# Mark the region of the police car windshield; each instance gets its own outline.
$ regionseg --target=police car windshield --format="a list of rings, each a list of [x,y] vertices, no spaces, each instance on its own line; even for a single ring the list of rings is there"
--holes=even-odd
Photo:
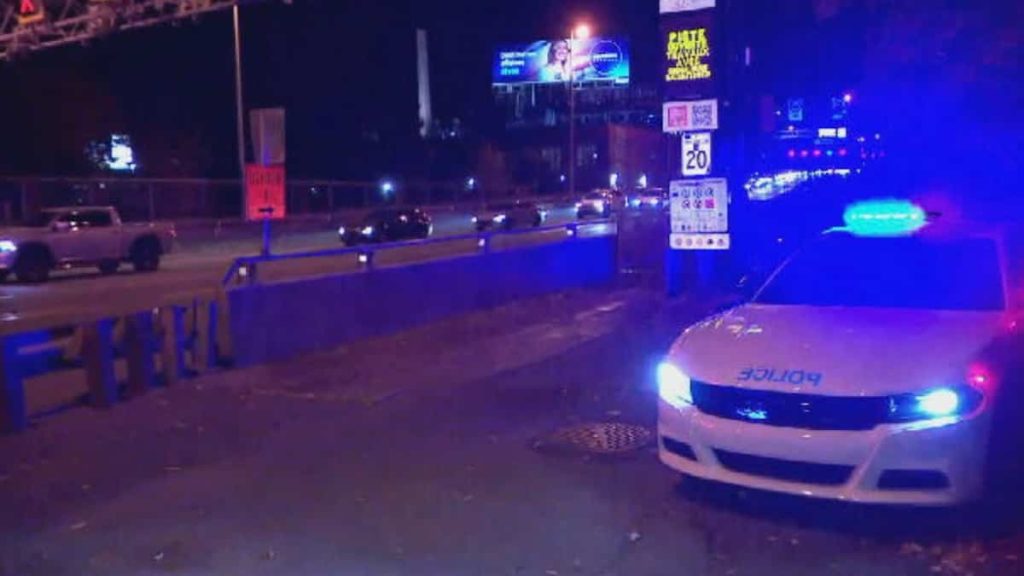
[[[953,241],[929,241],[916,238],[862,238],[834,236],[813,244],[793,258],[765,287],[757,299],[759,303],[789,305],[873,307],[945,310],[999,310],[1005,307],[1002,279],[997,249],[994,241],[983,239],[968,239]]]

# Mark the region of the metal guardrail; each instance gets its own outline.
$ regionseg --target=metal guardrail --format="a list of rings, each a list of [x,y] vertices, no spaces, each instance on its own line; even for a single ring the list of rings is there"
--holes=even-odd
[[[226,311],[221,298],[209,300],[194,299],[190,305],[177,304],[125,314],[111,315],[45,329],[0,335],[0,433],[20,432],[30,425],[30,417],[25,389],[28,379],[55,373],[84,372],[85,387],[78,401],[96,408],[107,408],[159,386],[172,386],[181,380],[230,363],[230,342],[223,332],[225,326],[221,314]],[[373,269],[374,254],[411,247],[475,241],[479,254],[488,254],[495,238],[542,234],[546,232],[563,231],[566,242],[575,239],[582,228],[616,224],[613,218],[521,229],[505,230],[287,254],[274,254],[236,258],[223,278],[224,287],[241,278],[249,284],[257,282],[256,266],[265,263],[350,255],[358,255],[364,272]],[[123,383],[117,379],[116,362],[123,362],[127,378]]]
[[[222,343],[219,301],[196,301],[189,306],[174,305],[117,316],[105,317],[82,323],[0,336],[0,433],[20,432],[31,424],[25,388],[28,379],[55,373],[84,371],[85,389],[78,401],[96,408],[108,408],[125,399],[140,395],[157,386],[172,386],[181,380],[219,366],[226,358],[227,343]],[[123,360],[127,377],[123,383],[117,379],[116,365]]]
[[[479,253],[490,253],[493,238],[532,235],[555,231],[564,231],[567,238],[577,238],[580,228],[615,224],[615,219],[600,219],[529,228],[487,231],[482,232],[405,241],[361,245],[341,248],[280,254],[271,254],[236,258],[230,266],[221,282],[224,288],[243,283],[252,284],[259,282],[257,271],[260,264],[278,262],[352,255],[357,255],[363,271],[373,270],[375,255],[379,252],[391,251],[405,248],[418,247],[476,240]]]

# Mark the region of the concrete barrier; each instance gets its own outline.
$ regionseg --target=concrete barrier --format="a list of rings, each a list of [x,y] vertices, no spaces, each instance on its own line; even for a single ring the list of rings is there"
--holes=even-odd
[[[331,348],[348,341],[391,333],[456,314],[497,306],[510,300],[579,287],[601,285],[612,281],[616,273],[616,240],[614,236],[600,236],[498,252],[491,252],[392,268],[379,268],[367,272],[240,287],[229,291],[231,340],[235,365],[248,366],[270,361],[281,361],[304,353]]]

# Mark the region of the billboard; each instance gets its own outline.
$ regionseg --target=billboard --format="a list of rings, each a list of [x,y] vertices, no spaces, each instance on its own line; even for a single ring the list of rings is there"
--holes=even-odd
[[[666,97],[674,99],[683,99],[707,97],[713,95],[717,72],[715,54],[716,50],[713,11],[707,10],[695,12],[685,12],[662,15],[662,45],[663,63],[662,68]]]
[[[623,39],[591,38],[571,40],[564,39],[539,41],[528,44],[504,46],[498,49],[493,62],[492,77],[494,85],[543,84],[568,82],[572,79],[578,82],[609,82],[619,84],[628,84],[630,75],[629,43]],[[570,53],[570,44],[575,49]]]

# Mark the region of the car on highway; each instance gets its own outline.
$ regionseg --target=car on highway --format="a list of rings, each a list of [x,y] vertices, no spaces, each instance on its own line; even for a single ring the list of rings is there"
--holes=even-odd
[[[171,251],[174,237],[174,227],[150,223],[124,224],[117,210],[109,206],[52,207],[41,211],[23,226],[0,230],[0,281],[13,273],[19,281],[30,283],[45,282],[54,270],[96,266],[103,274],[114,274],[124,262],[131,263],[136,271],[147,272],[158,270],[162,256]]]
[[[578,219],[583,219],[589,217],[606,218],[610,216],[612,212],[612,199],[604,192],[600,191],[596,191],[585,194],[580,201],[576,203],[576,215]]]
[[[531,226],[536,227],[542,224],[546,216],[545,211],[533,202],[518,201],[492,205],[485,210],[480,211],[471,218],[476,230],[481,231],[492,229],[510,229],[523,226]]]
[[[376,243],[429,238],[433,231],[433,224],[428,214],[418,208],[388,208],[374,211],[367,215],[357,226],[341,226],[338,230],[339,239],[342,243],[350,246],[367,243]]]
[[[680,335],[657,370],[659,451],[661,462],[686,476],[771,491],[853,502],[941,506],[976,500],[1020,481],[1024,400],[1024,321],[1005,242],[998,233],[930,223],[924,210],[908,201],[860,202],[846,209],[845,225],[821,235],[782,264],[749,302],[718,313],[690,327]]]
[[[668,206],[668,200],[664,190],[660,188],[648,188],[638,190],[629,195],[627,203],[630,208],[637,209],[660,209]]]

